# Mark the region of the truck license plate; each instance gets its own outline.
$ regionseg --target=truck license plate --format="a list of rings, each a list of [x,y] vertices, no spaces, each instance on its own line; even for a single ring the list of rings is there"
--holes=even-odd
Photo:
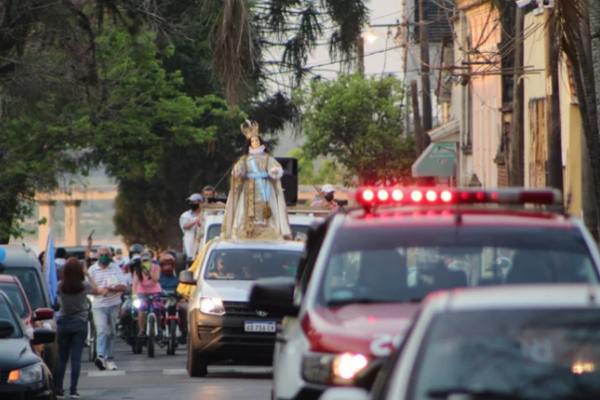
[[[252,322],[246,321],[245,324],[245,331],[248,332],[276,332],[276,322]]]

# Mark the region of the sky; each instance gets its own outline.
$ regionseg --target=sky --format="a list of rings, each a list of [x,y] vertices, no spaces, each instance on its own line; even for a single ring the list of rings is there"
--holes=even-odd
[[[370,31],[378,37],[372,44],[365,40],[364,59],[366,76],[374,76],[384,74],[394,74],[399,78],[403,78],[403,49],[399,48],[393,37],[396,33],[396,28],[391,28],[391,37],[388,36],[388,28],[383,27],[369,28],[365,27],[365,34]],[[370,25],[377,25],[396,24],[396,20],[402,21],[403,15],[403,0],[372,0],[366,4],[370,9]],[[326,79],[335,79],[341,68],[340,63],[332,63],[327,46],[320,46],[310,55],[307,67],[315,66],[314,71]],[[288,129],[279,139],[279,146],[274,152],[274,156],[284,156],[288,151],[300,146],[303,142],[301,138],[294,137]],[[280,85],[272,83],[270,88],[274,91],[279,90],[289,94],[287,77],[280,75],[276,75]],[[273,53],[270,57],[281,57],[281,54]],[[325,31],[327,38],[332,31]]]

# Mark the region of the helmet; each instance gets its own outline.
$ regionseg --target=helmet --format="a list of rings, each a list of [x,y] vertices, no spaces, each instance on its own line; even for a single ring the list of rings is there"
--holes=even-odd
[[[131,257],[135,254],[140,254],[144,251],[144,247],[140,244],[135,244],[131,246],[129,250],[130,256]]]
[[[160,256],[159,263],[160,264],[161,272],[166,275],[173,275],[174,271],[175,261],[175,257],[174,257],[170,254],[166,252]]]
[[[177,253],[173,250],[168,250],[164,253],[170,254],[175,260],[177,256]]]

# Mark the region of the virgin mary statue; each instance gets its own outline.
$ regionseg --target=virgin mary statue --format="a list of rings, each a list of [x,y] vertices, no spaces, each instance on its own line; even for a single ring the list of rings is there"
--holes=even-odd
[[[291,239],[291,231],[287,214],[286,204],[280,180],[283,175],[283,170],[281,166],[267,151],[263,141],[259,134],[259,125],[255,122],[247,121],[240,127],[247,140],[245,147],[244,154],[233,167],[231,185],[221,232],[223,238],[244,239],[263,239],[272,240]]]

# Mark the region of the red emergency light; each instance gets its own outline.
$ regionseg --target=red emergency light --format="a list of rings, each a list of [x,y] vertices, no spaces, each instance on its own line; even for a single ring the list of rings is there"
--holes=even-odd
[[[357,202],[364,207],[370,207],[378,205],[459,205],[490,204],[523,205],[527,204],[546,205],[562,205],[562,194],[556,189],[528,189],[514,188],[489,190],[422,188],[377,187],[376,188],[362,188],[357,193]]]

